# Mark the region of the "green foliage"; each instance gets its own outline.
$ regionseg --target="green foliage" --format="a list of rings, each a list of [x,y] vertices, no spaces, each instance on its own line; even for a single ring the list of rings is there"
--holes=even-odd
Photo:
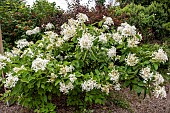
[[[127,5],[123,8],[121,9],[119,6],[116,10],[116,16],[118,15],[122,15],[124,14],[128,16],[128,19],[124,20],[131,24],[135,25],[143,34],[144,38],[144,40],[160,39],[161,39],[169,35],[169,32],[167,31],[167,27],[165,27],[166,23],[169,21],[168,18],[169,15],[167,11],[164,7],[164,4],[156,2],[151,2],[153,3],[145,7],[140,5],[133,4],[129,4]]]
[[[31,8],[25,5],[25,3],[21,0],[2,0],[4,1],[0,1],[0,22],[2,25],[2,32],[3,40],[9,45],[6,45],[6,47],[11,48],[15,45],[15,41],[16,41],[23,38],[28,38],[26,39],[30,41],[34,41],[34,42],[42,38],[41,37],[37,35],[33,37],[27,37],[23,36],[27,30],[35,28],[37,26],[41,26],[44,22],[45,24],[50,21],[48,19],[57,15],[60,13],[59,8],[56,8],[54,3],[50,3],[45,0],[37,0],[33,6]]]
[[[6,52],[4,56],[0,55],[0,74],[2,71],[7,74],[3,82],[8,91],[4,93],[4,97],[6,100],[13,99],[24,106],[35,109],[35,112],[55,112],[56,107],[52,101],[54,95],[58,97],[63,94],[67,97],[67,105],[73,105],[86,107],[88,105],[93,103],[100,104],[105,104],[105,101],[109,95],[110,90],[119,90],[123,87],[129,87],[140,95],[144,91],[145,95],[158,90],[160,96],[164,97],[165,95],[164,89],[160,90],[155,88],[164,88],[162,86],[164,81],[155,78],[163,76],[158,73],[159,67],[167,61],[167,55],[159,45],[138,45],[142,39],[142,36],[137,32],[135,27],[123,22],[116,30],[111,17],[105,17],[100,24],[95,25],[86,25],[84,22],[88,21],[88,17],[84,14],[80,13],[77,16],[77,20],[71,19],[66,23],[61,26],[61,34],[59,35],[51,31],[43,33],[39,33],[43,38],[34,43],[31,43],[24,39],[17,41],[17,47],[8,52]],[[122,104],[122,102],[117,102],[117,104]],[[29,36],[31,37],[35,35],[35,34]],[[150,69],[146,71],[143,69]],[[157,54],[161,56],[160,58]]]

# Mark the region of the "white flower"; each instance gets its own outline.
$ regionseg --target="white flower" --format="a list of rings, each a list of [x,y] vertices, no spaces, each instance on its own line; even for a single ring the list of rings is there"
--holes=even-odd
[[[27,30],[26,33],[26,35],[32,35],[33,33],[33,31],[31,30]]]
[[[136,35],[134,35],[134,38],[138,39],[140,41],[142,40],[142,34],[140,34],[138,31],[137,36]],[[138,37],[137,37],[138,36]]]
[[[138,47],[136,46],[140,43],[138,39],[136,38],[130,38],[132,39],[128,38],[127,40],[128,44],[127,46],[130,48],[131,47]]]
[[[152,78],[153,76],[153,72],[152,74],[149,67],[145,67],[147,68],[142,68],[140,72],[140,76],[146,81]]]
[[[53,45],[54,44],[47,44],[49,45],[45,48],[48,50],[52,49]]]
[[[76,15],[77,19],[79,23],[83,23],[89,20],[88,19],[88,18],[86,14],[80,13]]]
[[[25,39],[21,39],[16,42],[18,48],[21,49],[25,47],[30,45],[30,43]]]
[[[12,73],[7,73],[6,75],[7,77],[5,83],[4,87],[5,86],[7,88],[11,88],[15,87],[16,84],[18,80],[19,80],[17,76],[12,76]]]
[[[122,43],[122,36],[117,32],[118,33],[114,33],[113,36],[112,36],[115,41],[120,44]]]
[[[117,31],[121,33],[121,35],[126,36],[124,37],[132,36],[136,35],[136,27],[135,26],[131,26],[125,22],[126,23],[122,23],[121,26],[118,27]]]
[[[47,82],[51,82],[51,83],[55,81],[55,80],[58,76],[53,73],[52,73],[48,76],[49,78]]]
[[[36,58],[32,63],[32,67],[31,68],[36,72],[39,70],[43,70],[41,71],[45,70],[46,66],[49,61],[49,60],[44,59],[44,60],[40,58]]]
[[[2,70],[6,65],[6,63],[2,62],[0,62],[0,70]]]
[[[154,90],[153,92],[155,97],[158,98],[160,96],[162,98],[166,98],[166,93],[165,86],[161,87],[162,86],[157,86]]]
[[[39,27],[35,27],[32,31],[33,34],[36,34],[40,32],[40,28]]]
[[[132,36],[136,34],[136,28],[133,26],[128,25],[126,26],[125,27],[122,32],[122,35],[126,37],[128,36]]]
[[[56,43],[55,44],[56,47],[60,47],[64,42],[65,41],[61,38],[58,38]]]
[[[49,39],[51,43],[55,43],[53,42],[55,41],[57,36],[58,36],[58,34],[53,32],[54,31],[46,31],[48,32],[44,32],[47,36],[48,34]]]
[[[28,30],[26,31],[26,35],[30,35],[39,33],[40,32],[40,28],[38,27],[36,27],[32,30]]]
[[[1,54],[0,55],[0,60],[1,62],[6,61],[10,62],[10,58],[7,57]]]
[[[21,50],[17,48],[13,48],[13,50],[11,50],[11,51],[14,57],[15,56],[19,56],[21,52]]]
[[[107,55],[109,55],[107,56],[111,58],[115,56],[116,56],[116,49],[113,45],[112,48],[108,49]]]
[[[71,74],[70,73],[69,78],[72,84],[73,82],[74,84],[75,79],[76,81],[77,79],[75,74]]]
[[[85,82],[81,84],[82,88],[82,91],[87,91],[87,92],[94,89],[94,88],[98,88],[96,89],[101,88],[98,86],[101,86],[97,84],[96,80],[93,80],[91,79],[87,81],[83,81]]]
[[[110,78],[110,80],[114,82],[115,83],[117,83],[119,80],[119,75],[120,75],[118,71],[118,70],[115,69],[115,67],[113,67],[113,71],[112,69],[111,73],[108,74]]]
[[[59,88],[60,92],[63,92],[65,94],[69,93],[69,90],[72,90],[74,87],[72,83],[70,81],[67,85],[64,83],[60,82],[60,90]]]
[[[108,95],[110,91],[109,87],[110,89],[110,85],[103,85],[105,86],[101,87],[101,91],[106,93]]]
[[[71,65],[69,66],[61,66],[59,73],[59,74],[63,75],[64,78],[67,74],[68,73],[73,71],[74,69],[75,68]]]
[[[66,41],[67,41],[76,34],[76,27],[72,25],[64,24],[63,24],[61,28],[62,28],[62,29],[61,33],[60,31],[61,35],[64,35],[63,39]]]
[[[156,71],[156,75],[155,73],[153,77],[154,77],[154,81],[153,79],[154,83],[154,85],[157,85],[155,86],[162,84],[164,81],[164,77],[163,79],[162,75],[157,72]]]
[[[104,34],[102,33],[99,37],[99,41],[103,43],[107,43],[107,39],[106,34]]]
[[[85,33],[81,36],[83,37],[77,40],[79,40],[78,44],[79,43],[81,49],[90,49],[92,47],[94,38],[90,35],[92,34],[86,33]]]
[[[114,87],[114,89],[118,91],[119,90],[121,89],[120,84],[118,82]]]
[[[68,19],[68,24],[71,26],[75,26],[76,28],[79,24],[78,20],[76,20],[72,18],[70,19]]]
[[[152,56],[154,57],[151,59],[154,59],[160,62],[166,63],[164,62],[168,61],[168,58],[166,53],[161,47],[157,52],[153,52]]]
[[[20,68],[16,67],[13,68],[13,70],[16,74],[17,73],[22,70],[26,70],[26,69],[23,64]]]
[[[7,56],[9,58],[13,57],[13,53],[9,52],[5,52],[5,56]]]
[[[109,26],[108,25],[104,25],[102,26],[106,29],[109,29]]]
[[[137,59],[139,58],[134,55],[136,54],[132,54],[130,52],[125,60],[127,64],[127,65],[131,66],[135,66],[138,62],[139,60]]]
[[[103,16],[103,20],[104,18],[105,20],[104,24],[107,25],[112,26],[110,25],[114,25],[114,23],[111,17],[109,17]]]
[[[47,30],[54,28],[54,25],[52,23],[48,23],[45,28]]]
[[[43,43],[39,43],[38,46],[39,47],[43,48],[41,47],[43,47]]]
[[[31,57],[31,59],[34,55],[34,54],[30,48],[26,48],[28,49],[24,50],[23,54],[19,57],[22,58],[25,56],[25,55]]]

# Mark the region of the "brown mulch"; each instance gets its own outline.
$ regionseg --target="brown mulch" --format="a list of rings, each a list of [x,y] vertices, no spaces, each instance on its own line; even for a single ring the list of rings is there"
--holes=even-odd
[[[151,99],[148,95],[144,100],[142,96],[138,97],[134,92],[132,92],[128,89],[123,89],[120,91],[115,93],[118,93],[115,95],[121,95],[121,97],[128,102],[130,106],[129,109],[124,109],[114,104],[111,99],[109,102],[106,102],[106,105],[94,105],[90,107],[87,108],[91,110],[91,113],[133,113],[165,113],[166,109],[169,108],[170,108],[170,106],[167,106],[167,99],[155,98],[152,95]],[[32,109],[31,111],[21,106],[16,104],[9,107],[4,103],[2,102],[0,102],[0,113],[33,113]],[[80,111],[76,111],[76,108],[72,107],[68,107],[64,105],[62,108],[60,104],[60,108],[58,105],[57,113],[80,113]],[[170,111],[168,112],[169,113],[170,113]],[[90,112],[85,112],[88,113]]]

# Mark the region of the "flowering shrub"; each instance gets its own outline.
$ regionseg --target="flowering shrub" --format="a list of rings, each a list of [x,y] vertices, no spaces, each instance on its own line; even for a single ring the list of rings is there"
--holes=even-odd
[[[148,45],[139,46],[142,36],[136,30],[135,26],[132,26],[127,23],[123,23],[116,30],[114,27],[114,23],[110,17],[104,17],[103,21],[99,22],[97,26],[90,25],[86,26],[84,22],[88,21],[88,17],[84,14],[81,13],[77,15],[77,20],[69,19],[68,23],[64,23],[61,27],[61,34],[59,35],[51,31],[46,31],[41,40],[39,40],[34,44],[23,39],[16,42],[18,48],[13,48],[12,52],[6,52],[4,56],[0,55],[0,69],[6,73],[7,73],[7,78],[2,81],[9,90],[3,95],[8,98],[13,98],[21,104],[28,107],[34,108],[36,112],[51,112],[55,110],[55,105],[51,102],[53,95],[59,96],[62,94],[67,95],[67,105],[84,105],[95,102],[95,103],[104,104],[105,97],[108,95],[111,90],[120,90],[121,87],[128,86],[134,90],[139,94],[143,91],[147,94],[153,92],[156,97],[166,97],[165,87],[163,85],[164,80],[161,74],[157,70],[161,63],[165,63],[168,59],[166,54],[161,47],[156,45],[151,47],[150,49]],[[52,24],[47,24],[46,29],[52,28]]]

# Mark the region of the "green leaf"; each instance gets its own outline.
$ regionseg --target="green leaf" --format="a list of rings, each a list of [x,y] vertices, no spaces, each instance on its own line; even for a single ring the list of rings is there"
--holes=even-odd
[[[125,81],[124,84],[125,87],[129,86],[131,82],[132,81]]]
[[[153,63],[154,69],[157,70],[158,70],[158,64],[157,63]]]
[[[100,75],[100,74],[99,70],[95,69],[95,73],[98,75]]]
[[[143,91],[141,90],[145,90],[143,88],[137,85],[133,85],[133,91],[134,89],[137,93],[141,93]]]
[[[148,60],[142,63],[144,64],[145,65],[146,65],[150,63]]]
[[[98,22],[98,26],[101,27],[103,23],[103,21],[99,21],[101,22]]]
[[[44,102],[47,102],[47,96],[45,94],[43,97]]]
[[[60,79],[57,79],[55,82],[55,86],[56,86],[60,83]]]
[[[44,89],[45,87],[45,85],[43,84],[41,84],[41,88]]]

